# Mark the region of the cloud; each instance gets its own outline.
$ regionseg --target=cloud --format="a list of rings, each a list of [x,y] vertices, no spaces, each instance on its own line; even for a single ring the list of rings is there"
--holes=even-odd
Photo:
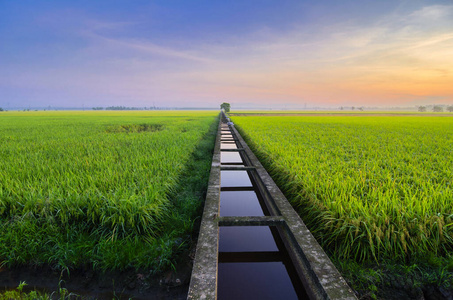
[[[114,22],[99,20],[82,14],[76,15],[79,22],[69,21],[70,26],[60,32],[81,39],[80,45],[58,61],[44,61],[37,69],[29,66],[3,72],[2,84],[19,88],[37,89],[43,95],[50,91],[59,91],[59,97],[93,98],[110,103],[136,99],[141,103],[160,101],[181,106],[182,99],[208,104],[221,98],[236,102],[269,104],[333,106],[340,105],[409,105],[431,99],[453,99],[451,84],[453,80],[453,5],[432,5],[410,9],[402,7],[369,20],[350,19],[333,22],[294,23],[293,27],[284,31],[265,27],[239,34],[224,35],[215,40],[208,40],[200,38],[181,39],[171,35],[157,37],[143,34],[139,37],[133,33],[136,28],[143,25],[139,22]]]
[[[409,20],[413,20],[418,22],[421,21],[435,22],[439,22],[439,20],[443,20],[451,15],[453,8],[451,5],[432,5],[428,6],[425,6],[409,14]]]
[[[235,85],[240,81],[249,83],[250,89],[272,90],[293,99],[295,95],[325,104],[333,103],[336,96],[344,101],[378,104],[395,102],[408,103],[412,98],[426,95],[448,99],[453,99],[453,92],[450,87],[453,80],[453,36],[451,32],[453,16],[452,6],[440,6],[436,5],[422,8],[403,15],[392,13],[381,17],[369,24],[364,24],[349,22],[320,27],[298,28],[281,37],[271,34],[266,40],[224,48],[224,62],[215,66],[222,70],[221,81]],[[214,53],[222,53],[216,45]],[[431,25],[431,21],[443,26]],[[229,56],[228,51],[233,51]]]
[[[173,59],[178,59],[191,61],[205,63],[212,63],[214,60],[191,53],[187,51],[175,49],[159,45],[155,43],[145,40],[141,40],[125,38],[114,38],[102,35],[92,32],[88,32],[83,34],[97,44],[98,49],[105,46],[105,47],[116,48],[119,52],[126,53],[130,56],[133,56],[138,53],[143,54],[148,54],[153,56],[162,57]]]

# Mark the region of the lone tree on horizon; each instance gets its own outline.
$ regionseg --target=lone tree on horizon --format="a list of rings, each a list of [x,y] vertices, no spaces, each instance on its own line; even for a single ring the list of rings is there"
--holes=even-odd
[[[230,110],[230,104],[225,102],[221,104],[220,107],[222,110],[223,108],[225,112],[229,112]]]
[[[426,112],[427,109],[426,106],[419,106],[418,109],[419,112]]]
[[[433,112],[443,112],[443,107],[439,105],[434,105],[433,108]]]

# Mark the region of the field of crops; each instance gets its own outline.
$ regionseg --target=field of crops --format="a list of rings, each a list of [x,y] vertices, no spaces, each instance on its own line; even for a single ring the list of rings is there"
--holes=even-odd
[[[452,262],[453,238],[453,118],[396,116],[349,117],[345,116],[325,117],[237,116],[232,119],[249,144],[296,208],[314,235],[323,246],[338,259],[351,259],[362,262],[390,259],[404,261],[431,256],[449,258]]]
[[[58,268],[85,266],[106,269],[120,269],[128,267],[147,267],[159,270],[169,265],[177,252],[190,237],[194,220],[200,208],[203,191],[206,187],[215,135],[217,112],[138,112],[3,112],[0,118],[0,264],[10,266],[19,264],[38,265],[46,263]]]

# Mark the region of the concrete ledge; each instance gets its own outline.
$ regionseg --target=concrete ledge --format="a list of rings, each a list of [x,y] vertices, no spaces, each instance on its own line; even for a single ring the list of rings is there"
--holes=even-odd
[[[235,152],[244,151],[244,148],[239,148],[235,149],[221,149],[221,152]]]
[[[220,192],[220,134],[217,134],[210,174],[208,189],[205,203],[196,252],[192,273],[190,285],[187,299],[216,299],[217,287],[218,248],[218,226],[216,218],[219,212]],[[219,123],[218,133],[220,131],[221,121]]]
[[[221,191],[255,191],[255,188],[251,186],[249,187],[245,186],[247,187],[221,187]]]
[[[269,226],[282,225],[285,221],[283,217],[279,216],[252,216],[250,217],[218,217],[218,222],[219,226]]]
[[[224,170],[230,170],[234,171],[237,170],[255,170],[255,167],[249,166],[228,166],[222,165],[221,168],[222,172]]]

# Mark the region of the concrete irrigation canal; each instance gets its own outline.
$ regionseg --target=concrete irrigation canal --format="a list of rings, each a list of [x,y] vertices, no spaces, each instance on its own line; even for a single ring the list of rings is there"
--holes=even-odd
[[[188,299],[356,299],[355,295],[307,228],[234,127],[222,113],[213,157],[208,190],[200,231],[189,291]]]

